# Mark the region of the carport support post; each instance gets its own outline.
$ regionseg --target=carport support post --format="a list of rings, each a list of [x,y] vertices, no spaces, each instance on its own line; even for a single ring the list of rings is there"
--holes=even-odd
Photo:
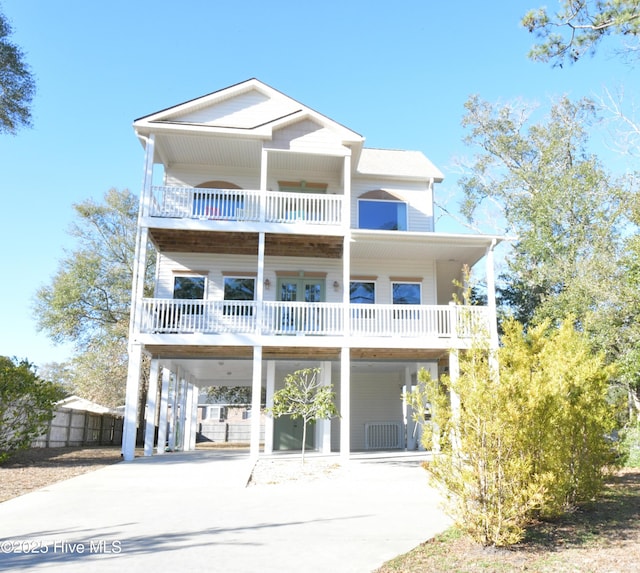
[[[341,416],[340,429],[340,456],[348,460],[350,453],[350,424],[351,420],[350,413],[350,372],[351,368],[350,361],[350,350],[347,346],[341,349],[341,369],[340,392],[340,412]]]
[[[167,414],[168,408],[169,386],[171,375],[169,368],[163,367],[162,372],[162,382],[160,403],[159,422],[158,433],[157,454],[165,454],[165,447],[167,439]]]
[[[128,373],[127,377],[125,410],[122,447],[122,453],[124,461],[130,461],[134,459],[135,455],[135,450],[137,427],[137,412],[140,372],[141,368],[142,350],[142,344],[131,344],[129,351]]]
[[[255,346],[253,350],[253,368],[252,391],[251,435],[250,454],[252,458],[257,458],[260,450],[261,400],[262,361],[262,346]]]
[[[406,451],[412,451],[416,449],[415,433],[414,432],[415,423],[413,419],[413,410],[410,404],[409,397],[412,391],[412,378],[410,369],[407,365],[405,368],[405,400],[406,434]]]
[[[460,374],[458,350],[456,349],[452,349],[449,355],[449,376],[452,383],[455,383],[458,379]],[[450,396],[451,413],[455,425],[459,419],[460,413],[460,398],[458,394],[451,389]],[[459,446],[459,436],[453,434],[451,437],[453,447],[455,448]]]
[[[193,398],[193,391],[194,385],[188,382],[186,394],[184,413],[184,428],[183,447],[183,451],[189,451],[191,448],[192,422]]]
[[[148,390],[147,395],[146,416],[144,447],[144,456],[151,456],[153,452],[155,433],[155,424],[157,405],[157,393],[159,366],[157,359],[151,359]]]
[[[178,399],[178,392],[180,376],[180,369],[177,367],[174,373],[170,391],[170,402],[171,410],[169,420],[168,451],[174,451],[176,442],[176,418]]]
[[[266,385],[266,406],[268,410],[273,407],[273,402],[275,390],[275,361],[269,360],[267,362]],[[264,453],[268,455],[273,454],[274,430],[274,419],[272,415],[268,414],[265,417]]]
[[[187,387],[188,383],[185,375],[181,375],[179,389],[180,389],[179,398],[179,417],[177,418],[176,433],[176,448],[181,451],[184,451],[185,421],[186,398],[187,392]]]
[[[195,450],[196,446],[197,422],[198,401],[199,393],[199,386],[193,386],[193,394],[194,398],[192,401],[191,418],[190,422],[191,432],[191,436],[189,446],[189,450]]]

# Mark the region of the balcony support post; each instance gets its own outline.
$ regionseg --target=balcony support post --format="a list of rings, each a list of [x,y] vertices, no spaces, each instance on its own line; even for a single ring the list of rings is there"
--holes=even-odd
[[[351,155],[349,154],[344,156],[343,190],[343,198],[341,218],[342,218],[342,227],[347,234],[351,226],[350,216],[351,176]]]
[[[486,271],[487,293],[487,305],[489,325],[490,344],[492,349],[497,349],[499,345],[497,322],[497,309],[495,287],[495,276],[494,251],[496,244],[496,239],[494,238],[491,244],[487,249],[486,254]]]
[[[260,185],[259,206],[259,222],[264,223],[266,219],[266,198],[267,186],[268,164],[268,150],[264,148],[262,149],[261,160]]]
[[[265,247],[265,232],[259,232],[258,251],[258,258],[256,293],[256,305],[255,324],[256,334],[261,334],[263,330],[263,310],[264,288],[264,269]]]

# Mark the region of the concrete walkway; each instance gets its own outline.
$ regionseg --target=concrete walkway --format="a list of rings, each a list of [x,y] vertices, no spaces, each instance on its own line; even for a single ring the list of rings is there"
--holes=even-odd
[[[383,562],[413,548],[450,524],[439,508],[437,494],[428,487],[418,454],[356,455],[336,475],[313,480],[244,487],[252,468],[246,452],[200,451],[169,454],[119,463],[39,490],[0,504],[0,570],[24,571],[161,573],[178,571],[247,573],[266,572],[369,572],[380,566]]]

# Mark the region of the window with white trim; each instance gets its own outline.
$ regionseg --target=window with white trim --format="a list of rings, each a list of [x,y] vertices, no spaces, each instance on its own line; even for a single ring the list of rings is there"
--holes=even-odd
[[[400,201],[379,200],[365,199],[359,199],[358,204],[358,227],[361,229],[386,230],[407,230],[407,203]]]
[[[421,304],[421,283],[392,282],[392,288],[393,304],[413,305],[417,305]]]
[[[224,314],[234,316],[249,316],[253,315],[253,306],[241,303],[255,300],[255,277],[229,276],[224,276],[224,300],[236,302],[239,304],[225,304],[224,309]]]

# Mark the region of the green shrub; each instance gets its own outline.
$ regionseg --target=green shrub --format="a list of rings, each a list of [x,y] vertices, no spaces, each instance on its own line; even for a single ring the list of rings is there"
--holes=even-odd
[[[64,393],[60,387],[53,383],[43,380],[38,377],[32,364],[25,360],[19,361],[0,356],[0,462],[5,460],[18,450],[28,448],[33,440],[43,433],[48,421],[52,419],[55,402],[62,398]]]
[[[459,354],[460,375],[433,382],[424,370],[411,400],[419,414],[426,400],[431,404],[432,416],[423,433],[424,447],[440,451],[426,466],[432,480],[446,492],[450,512],[460,527],[483,545],[509,545],[521,539],[526,525],[536,511],[549,516],[558,514],[574,503],[591,498],[602,488],[604,470],[612,461],[612,450],[605,436],[612,430],[613,416],[606,399],[609,372],[601,355],[592,355],[587,339],[567,321],[556,330],[546,323],[525,333],[518,322],[505,323],[500,351],[491,351],[481,337],[472,348]]]

